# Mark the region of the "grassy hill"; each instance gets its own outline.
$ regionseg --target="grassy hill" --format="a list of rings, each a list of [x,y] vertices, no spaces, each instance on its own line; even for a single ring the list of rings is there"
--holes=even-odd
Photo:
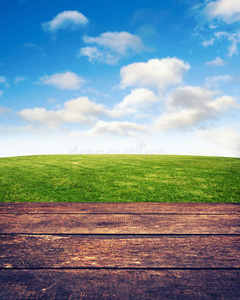
[[[68,202],[186,202],[240,202],[240,158],[184,156],[158,155],[49,155],[45,156],[33,156],[6,158],[0,158],[0,202],[53,202],[57,201]]]

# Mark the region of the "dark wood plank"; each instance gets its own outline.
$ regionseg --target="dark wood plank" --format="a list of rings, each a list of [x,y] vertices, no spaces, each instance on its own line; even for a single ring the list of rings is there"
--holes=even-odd
[[[240,203],[225,203],[221,204],[217,203],[151,203],[153,202],[145,203],[77,203],[58,202],[54,203],[0,203],[0,213],[80,213],[126,213],[135,214],[140,213],[149,214],[147,213],[174,214],[240,214]]]
[[[236,270],[224,270],[220,271],[212,270],[115,270],[4,270],[0,270],[0,296],[1,300],[40,299],[57,299],[61,300],[70,299],[107,299],[111,300],[116,299],[175,299],[179,300],[186,299],[190,300],[197,299],[239,299],[240,291],[240,271]]]
[[[121,214],[98,214],[94,215],[82,214],[53,214],[49,215],[39,214],[2,214],[0,217],[0,233],[42,233],[49,234],[53,233],[80,234],[240,234],[240,220],[238,215],[149,215],[141,214],[137,215]]]
[[[11,236],[5,235],[0,237],[0,268],[86,268],[91,267],[100,268],[104,267],[111,268],[240,268],[240,236],[188,236],[183,238],[178,236],[170,237],[166,236],[154,238],[128,238],[124,237],[120,238],[116,236],[110,238],[102,237],[87,238],[76,236],[62,236],[46,235],[38,236],[16,235]]]

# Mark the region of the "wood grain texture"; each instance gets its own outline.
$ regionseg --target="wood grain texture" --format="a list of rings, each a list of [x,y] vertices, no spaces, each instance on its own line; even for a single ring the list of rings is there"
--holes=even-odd
[[[20,235],[8,236],[0,236],[0,268],[108,268],[240,268],[240,236],[210,236],[200,237],[196,236],[180,237],[170,237],[166,236],[153,238],[118,238],[113,236],[112,238],[87,238],[76,236],[56,236],[52,235],[34,236]]]
[[[240,234],[240,223],[238,215],[163,215],[150,215],[140,214],[136,215],[120,214],[113,214],[109,215],[99,214],[93,216],[86,214],[52,214],[51,216],[42,214],[2,214],[0,217],[0,233],[42,233],[49,234],[53,233],[74,234]]]
[[[0,210],[0,288],[0,300],[29,299],[114,299],[190,299],[240,299],[240,234],[240,204],[154,203],[0,203]]]
[[[126,300],[131,299],[174,299],[179,300],[208,299],[220,299],[235,300],[239,299],[240,291],[240,271],[235,270],[227,271],[205,270],[122,270],[4,270],[0,270],[0,280],[1,284],[0,297],[1,300],[49,299],[60,300],[71,299],[106,299],[111,300],[118,299],[122,299]]]
[[[236,203],[162,203],[154,203],[152,202],[146,203],[79,203],[57,202],[55,203],[0,203],[0,213],[39,213],[87,213],[123,213],[136,214],[140,213],[149,214],[155,213],[164,214],[240,214],[240,204]]]

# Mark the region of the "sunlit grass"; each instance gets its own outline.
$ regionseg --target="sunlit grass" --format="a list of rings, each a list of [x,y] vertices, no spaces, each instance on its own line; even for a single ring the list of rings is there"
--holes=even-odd
[[[0,158],[0,201],[11,202],[72,202],[193,202],[240,202],[240,158],[207,157],[187,156],[154,155],[50,155],[48,156],[35,156],[4,158]]]

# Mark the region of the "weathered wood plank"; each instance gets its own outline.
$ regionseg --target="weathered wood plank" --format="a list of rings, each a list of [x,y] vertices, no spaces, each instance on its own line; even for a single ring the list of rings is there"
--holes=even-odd
[[[100,268],[200,268],[240,268],[240,236],[187,236],[183,238],[178,236],[170,237],[166,236],[153,238],[119,238],[115,236],[110,238],[101,237],[87,238],[76,236],[66,236],[42,235],[38,236],[16,235],[5,235],[0,237],[0,268],[87,268],[91,267]]]
[[[146,213],[175,214],[240,214],[240,204],[236,203],[225,203],[221,204],[217,203],[146,203],[77,203],[58,202],[54,203],[0,203],[0,213],[80,213],[78,214],[85,213],[127,213],[134,214],[141,213],[148,214]]]
[[[234,270],[223,270],[221,271],[211,270],[114,270],[0,270],[0,298],[3,300],[46,299],[105,299],[172,299],[187,299],[191,300],[196,299],[239,299],[240,291],[240,271]]]
[[[89,216],[88,214],[53,214],[49,215],[39,214],[2,214],[0,217],[0,233],[39,233],[50,234],[54,233],[73,234],[240,234],[240,220],[238,215],[149,215],[141,214],[137,215],[121,214],[98,214]]]

